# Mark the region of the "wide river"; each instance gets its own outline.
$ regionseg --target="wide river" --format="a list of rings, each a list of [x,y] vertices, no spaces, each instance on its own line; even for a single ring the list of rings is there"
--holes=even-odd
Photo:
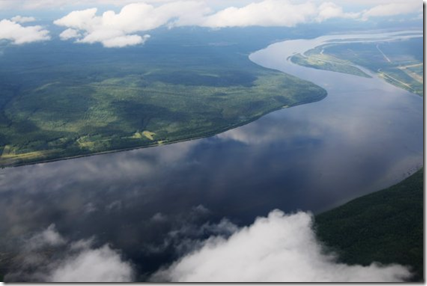
[[[389,186],[405,178],[423,165],[423,98],[393,86],[377,78],[365,78],[297,66],[287,60],[292,54],[304,52],[329,40],[395,38],[407,37],[403,34],[329,36],[311,40],[293,40],[274,44],[251,55],[250,59],[257,64],[282,71],[318,84],[328,90],[328,96],[322,101],[274,112],[248,125],[208,138],[164,146],[0,170],[0,214],[1,252],[15,243],[15,239],[55,224],[59,232],[70,239],[95,237],[101,243],[110,243],[138,264],[140,272],[149,271],[171,258],[170,247],[165,247],[165,237],[183,239],[200,235],[200,232],[182,231],[184,224],[198,227],[209,221],[215,222],[225,217],[238,224],[250,224],[255,217],[263,215],[276,208],[288,212],[307,210],[316,213],[333,207],[360,196]]]

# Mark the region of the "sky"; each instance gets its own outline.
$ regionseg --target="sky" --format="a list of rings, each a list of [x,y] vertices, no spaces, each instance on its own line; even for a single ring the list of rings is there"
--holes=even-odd
[[[61,40],[87,44],[99,43],[108,48],[120,48],[128,46],[143,45],[150,37],[150,31],[160,27],[174,28],[175,27],[196,26],[214,29],[222,29],[230,27],[296,27],[300,25],[321,23],[334,19],[348,19],[354,21],[368,21],[374,19],[383,19],[388,21],[390,17],[403,16],[410,16],[421,19],[423,6],[421,0],[394,0],[390,1],[380,0],[351,0],[329,1],[307,0],[237,0],[233,1],[217,0],[94,0],[78,1],[64,0],[0,0],[0,7],[1,15],[10,15],[10,17],[4,16],[0,21],[0,38],[9,41],[13,44],[18,45],[51,40],[53,36],[48,26],[37,24],[37,20],[44,20],[37,16],[43,12],[58,16],[53,20],[53,24],[63,29],[59,36]]]

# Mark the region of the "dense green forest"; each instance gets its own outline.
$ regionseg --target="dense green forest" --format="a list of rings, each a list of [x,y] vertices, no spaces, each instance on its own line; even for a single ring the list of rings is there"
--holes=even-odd
[[[325,90],[313,84],[289,75],[259,67],[248,59],[248,55],[237,52],[234,45],[225,43],[205,43],[198,45],[187,45],[172,38],[168,44],[117,49],[106,49],[96,46],[88,46],[54,42],[45,45],[37,44],[19,47],[5,47],[0,59],[0,74],[0,166],[14,166],[29,163],[140,147],[153,146],[213,135],[250,122],[274,110],[320,100],[326,96]]]
[[[385,264],[397,263],[411,267],[414,274],[413,281],[424,281],[424,272],[423,257],[424,251],[423,244],[424,240],[423,233],[424,221],[423,204],[424,200],[423,181],[423,169],[401,182],[387,189],[361,197],[339,207],[316,216],[316,231],[319,238],[323,242],[339,255],[340,261],[346,263],[368,265],[375,261]]]

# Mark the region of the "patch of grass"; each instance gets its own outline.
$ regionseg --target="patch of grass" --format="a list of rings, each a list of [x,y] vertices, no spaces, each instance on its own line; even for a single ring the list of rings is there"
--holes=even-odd
[[[142,131],[142,135],[149,139],[149,140],[153,141],[154,139],[153,135],[154,136],[157,135],[153,132],[148,131],[144,131],[143,133]]]
[[[153,132],[148,131],[144,131],[142,132],[137,132],[130,138],[135,139],[139,139],[146,138],[150,140],[150,141],[154,141],[154,137],[153,136],[157,135]]]
[[[424,199],[423,180],[423,169],[398,184],[389,188],[354,200],[344,205],[316,216],[316,232],[320,240],[339,254],[341,263],[368,265],[375,261],[385,264],[397,263],[411,267],[414,274],[413,281],[423,281],[424,275],[423,255],[424,251],[423,244],[424,240],[423,233],[424,222],[423,203]]]

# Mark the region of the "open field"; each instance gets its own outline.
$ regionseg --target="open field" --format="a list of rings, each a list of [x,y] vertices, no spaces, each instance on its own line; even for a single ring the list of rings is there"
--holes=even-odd
[[[367,76],[363,72],[353,65],[361,66],[368,69],[377,74],[381,78],[394,85],[419,95],[423,96],[423,48],[422,39],[415,38],[407,40],[400,41],[373,43],[356,43],[330,44],[318,47],[309,51],[304,55],[297,55],[292,58],[293,62],[304,66],[361,76]]]
[[[0,66],[11,66],[0,71],[0,153],[0,166],[11,166],[134,148],[153,146],[213,135],[250,122],[274,110],[320,100],[326,96],[326,91],[310,83],[282,73],[261,68],[250,62],[247,56],[233,53],[226,47],[207,47],[183,47],[165,52],[132,50],[125,53],[120,51],[99,51],[92,47],[66,46],[63,51],[49,54],[49,49],[19,50],[22,48],[6,49],[7,57],[0,57]]]

